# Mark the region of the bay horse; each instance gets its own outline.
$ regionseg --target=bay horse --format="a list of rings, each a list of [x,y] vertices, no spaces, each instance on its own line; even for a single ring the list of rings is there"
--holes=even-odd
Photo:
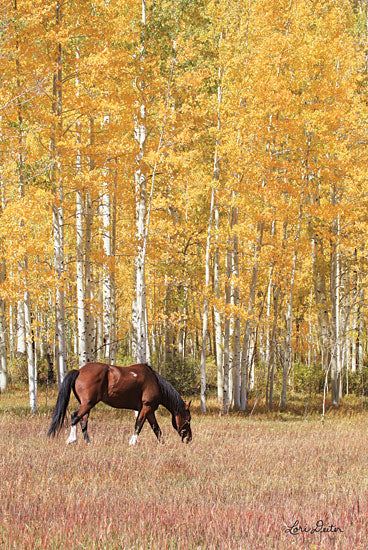
[[[186,404],[172,385],[150,366],[146,364],[136,364],[126,367],[122,367],[96,362],[91,362],[76,370],[69,371],[61,384],[53,414],[51,423],[47,436],[54,436],[59,433],[63,425],[72,390],[80,405],[76,411],[71,414],[71,431],[67,443],[71,443],[77,440],[76,425],[80,422],[85,442],[90,442],[87,430],[89,411],[100,401],[114,408],[127,409],[138,411],[133,434],[129,442],[130,446],[136,444],[140,432],[146,419],[160,442],[162,433],[155,416],[155,412],[160,404],[166,407],[172,415],[172,425],[179,434],[183,442],[189,443],[192,438],[191,426],[190,403]]]

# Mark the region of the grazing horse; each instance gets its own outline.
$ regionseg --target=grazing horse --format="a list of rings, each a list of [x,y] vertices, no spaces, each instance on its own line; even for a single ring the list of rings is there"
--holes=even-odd
[[[150,424],[158,440],[160,440],[162,433],[155,416],[155,412],[160,404],[167,408],[171,412],[173,428],[179,433],[183,442],[189,443],[192,438],[190,423],[191,417],[189,408],[191,403],[186,404],[173,386],[151,367],[146,364],[137,364],[125,367],[97,363],[88,363],[79,369],[69,371],[65,377],[59,391],[48,435],[54,436],[62,429],[72,389],[80,404],[78,408],[71,416],[71,431],[67,443],[77,441],[76,426],[80,421],[85,441],[90,442],[87,430],[89,412],[97,403],[101,401],[115,408],[131,409],[138,411],[134,432],[128,444],[135,445],[146,418]]]

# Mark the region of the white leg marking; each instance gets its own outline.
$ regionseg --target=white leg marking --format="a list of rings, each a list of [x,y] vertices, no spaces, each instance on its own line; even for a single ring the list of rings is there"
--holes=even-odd
[[[71,426],[71,431],[69,437],[67,441],[67,444],[73,443],[73,442],[77,441],[77,427],[75,426]]]
[[[134,445],[136,444],[138,439],[138,435],[137,434],[133,434],[130,439],[129,444],[130,445]]]
[[[139,414],[139,411],[135,411],[134,414],[135,414],[135,418],[137,418]]]

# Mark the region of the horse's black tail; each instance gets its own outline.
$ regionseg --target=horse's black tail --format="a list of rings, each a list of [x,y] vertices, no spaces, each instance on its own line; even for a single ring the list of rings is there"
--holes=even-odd
[[[59,433],[63,425],[66,413],[70,398],[71,389],[74,388],[75,381],[79,374],[79,370],[72,370],[67,373],[61,385],[58,395],[55,407],[53,413],[51,424],[47,436],[54,436]]]

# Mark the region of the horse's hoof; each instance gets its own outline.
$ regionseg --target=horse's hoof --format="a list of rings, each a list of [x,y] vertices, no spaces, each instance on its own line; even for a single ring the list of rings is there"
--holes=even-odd
[[[77,440],[76,439],[72,439],[68,438],[68,440],[66,442],[67,445],[74,443],[76,443]]]
[[[130,439],[129,444],[131,446],[135,445],[137,443],[138,437],[136,434],[133,434]]]

